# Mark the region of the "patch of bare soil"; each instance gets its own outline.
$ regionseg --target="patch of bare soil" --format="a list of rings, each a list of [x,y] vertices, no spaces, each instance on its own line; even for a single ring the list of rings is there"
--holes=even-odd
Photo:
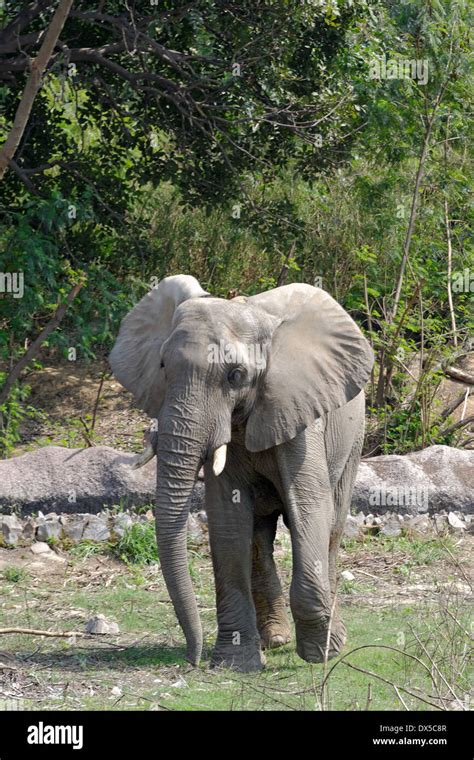
[[[16,445],[14,454],[18,455],[37,446],[54,445],[81,447],[92,444],[105,445],[124,450],[140,451],[142,446],[143,433],[149,426],[149,418],[134,406],[132,397],[107,371],[104,363],[82,364],[77,361],[32,371],[28,376],[27,381],[31,388],[29,403],[38,413],[22,422],[21,441]]]
[[[446,538],[437,538],[439,556],[428,563],[415,557],[412,550],[396,549],[389,552],[372,547],[367,549],[362,545],[355,551],[346,552],[342,549],[339,556],[339,570],[348,570],[354,577],[354,581],[347,583],[343,581],[339,593],[342,604],[358,604],[363,603],[378,607],[391,606],[395,604],[406,605],[422,601],[437,601],[441,595],[454,594],[467,603],[472,602],[474,557],[474,539],[470,534],[460,538],[453,544]]]
[[[49,581],[56,583],[60,580],[68,578],[67,584],[74,582],[78,586],[89,586],[97,583],[106,587],[110,585],[109,581],[119,572],[124,572],[125,568],[123,563],[109,556],[96,554],[81,561],[80,566],[68,552],[59,548],[51,549],[43,554],[33,554],[30,547],[20,547],[11,549],[0,548],[0,575],[8,568],[17,568],[27,573],[29,587],[38,588],[44,584],[48,587]]]

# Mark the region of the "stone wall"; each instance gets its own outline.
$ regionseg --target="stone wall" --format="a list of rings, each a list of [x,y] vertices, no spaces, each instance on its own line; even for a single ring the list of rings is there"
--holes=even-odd
[[[156,459],[139,469],[132,468],[137,456],[101,446],[75,450],[61,447],[50,446],[10,459],[0,461],[0,513],[15,512],[24,516],[40,511],[69,514],[85,512],[98,513],[105,507],[119,506],[123,509],[154,504],[156,476]],[[400,456],[396,455],[374,457],[361,461],[352,500],[353,511],[381,515],[392,512],[412,515],[457,512],[467,515],[474,513],[474,452],[445,446],[433,446],[421,451]],[[198,479],[191,500],[191,510],[196,511],[204,508],[204,483]]]

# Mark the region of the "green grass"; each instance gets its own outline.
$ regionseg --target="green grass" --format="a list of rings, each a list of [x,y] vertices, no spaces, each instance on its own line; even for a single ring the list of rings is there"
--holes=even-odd
[[[365,556],[367,570],[377,572],[371,565],[377,554],[397,556],[397,563],[384,576],[385,606],[377,606],[377,580],[368,579],[345,582],[340,585],[342,613],[349,634],[342,657],[328,662],[326,688],[322,690],[325,666],[307,664],[296,655],[294,638],[286,647],[266,653],[267,667],[261,674],[243,675],[226,670],[213,671],[207,666],[217,630],[212,565],[206,551],[191,544],[187,555],[206,640],[201,667],[192,669],[184,660],[184,640],[157,563],[152,561],[151,540],[154,536],[153,526],[144,523],[127,532],[121,547],[127,546],[127,564],[119,564],[105,555],[100,564],[91,561],[98,545],[79,544],[64,575],[33,578],[25,585],[14,581],[5,587],[0,610],[0,628],[14,625],[41,629],[82,630],[90,616],[100,613],[118,622],[121,634],[83,639],[40,639],[21,634],[3,637],[2,648],[15,654],[20,682],[25,681],[25,709],[39,708],[73,710],[81,709],[254,710],[320,710],[322,699],[326,709],[404,710],[402,698],[409,709],[434,710],[442,694],[447,708],[454,698],[439,675],[439,670],[461,702],[469,691],[468,657],[470,624],[468,607],[458,592],[435,586],[440,568],[444,567],[444,580],[456,577],[450,558],[439,539],[375,538],[359,543],[345,542],[344,557],[359,561]],[[386,591],[389,582],[397,592],[406,581],[398,574],[399,561],[413,564],[412,572],[432,584],[432,592],[419,594],[414,603]],[[287,587],[288,553],[277,559]],[[9,567],[3,571],[12,580],[17,569]],[[278,545],[285,547],[286,533]]]
[[[123,537],[112,548],[113,553],[120,559],[125,562],[141,565],[148,565],[158,561],[156,538],[154,523],[136,523],[125,531]]]
[[[94,692],[80,698],[81,709],[150,709],[187,710],[320,710],[324,667],[303,662],[296,655],[293,642],[280,650],[267,653],[267,669],[260,674],[244,675],[226,671],[210,671],[205,661],[199,668],[191,668],[185,663],[182,637],[169,614],[152,612],[155,603],[144,594],[135,594],[134,601],[124,592],[108,596],[106,608],[101,598],[100,609],[108,613],[115,611],[122,630],[131,629],[138,640],[118,649],[103,646],[87,648],[63,643],[55,647],[55,655],[50,655],[51,681],[66,680],[91,684]],[[412,695],[416,693],[431,702],[436,693],[427,670],[409,657],[423,655],[412,631],[423,641],[434,641],[444,623],[434,608],[430,611],[428,625],[412,607],[386,610],[351,609],[344,612],[350,641],[344,653],[364,647],[341,660],[329,661],[326,673],[328,677],[323,695],[326,709],[351,710],[366,709],[368,699],[370,710],[404,709],[401,702],[389,680],[396,685],[409,709],[427,710],[435,708]],[[470,687],[466,675],[450,681],[462,700]],[[156,637],[141,639],[138,635],[144,628],[146,619],[156,627]],[[213,638],[207,625],[205,658],[209,656]],[[459,653],[454,664],[459,665],[462,642],[454,637],[455,650]],[[110,693],[114,685],[124,692],[119,700]],[[60,709],[73,709],[73,703],[67,700]],[[84,595],[82,602],[90,609],[90,601]],[[401,632],[406,637],[403,646],[399,644]],[[76,596],[75,603],[80,604],[82,599]]]
[[[362,548],[366,550],[370,550],[379,555],[384,555],[388,557],[396,553],[404,553],[404,564],[410,567],[425,565],[430,565],[438,561],[445,559],[447,554],[455,550],[454,542],[451,536],[420,535],[407,533],[396,537],[385,536],[381,534],[375,535],[367,534],[361,540],[353,539],[343,539],[341,546],[348,554],[360,552]]]
[[[87,559],[92,556],[107,553],[109,549],[108,543],[107,544],[85,540],[71,547],[70,552],[71,556],[77,559]]]
[[[3,578],[7,581],[13,583],[20,583],[21,581],[25,581],[28,577],[27,571],[23,568],[18,567],[14,566],[10,566],[3,569]]]

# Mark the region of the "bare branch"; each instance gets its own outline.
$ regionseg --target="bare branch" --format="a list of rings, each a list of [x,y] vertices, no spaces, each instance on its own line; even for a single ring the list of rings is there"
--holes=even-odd
[[[88,637],[89,635],[83,632],[75,631],[51,631],[35,629],[30,629],[18,627],[14,627],[10,628],[0,628],[0,635],[15,634],[23,634],[35,636],[56,637],[60,638],[81,637]]]
[[[444,369],[444,374],[445,374],[453,379],[470,385],[474,385],[474,376],[462,370],[452,366],[449,366]]]

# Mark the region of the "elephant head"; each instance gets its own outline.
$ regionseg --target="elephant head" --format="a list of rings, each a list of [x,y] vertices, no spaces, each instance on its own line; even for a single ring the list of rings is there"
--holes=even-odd
[[[138,405],[158,421],[158,475],[156,521],[159,556],[167,588],[186,638],[188,659],[195,664],[199,661],[202,645],[201,626],[188,568],[186,546],[189,499],[200,465],[212,459],[214,476],[218,477],[225,467],[226,447],[231,440],[233,425],[245,426],[245,446],[251,452],[263,451],[293,438],[327,412],[337,409],[356,396],[365,385],[373,363],[372,351],[356,324],[327,292],[305,284],[288,285],[249,298],[239,297],[229,301],[209,296],[192,276],[180,275],[164,279],[137,304],[123,321],[110,361],[115,376],[134,396]]]

